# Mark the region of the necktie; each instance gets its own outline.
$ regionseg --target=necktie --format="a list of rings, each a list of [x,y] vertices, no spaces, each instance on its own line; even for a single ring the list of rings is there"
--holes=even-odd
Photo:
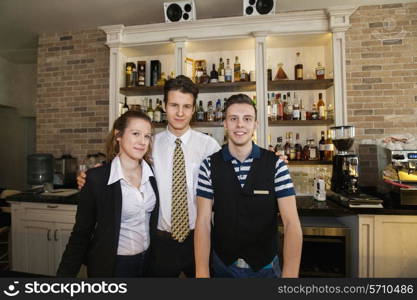
[[[178,137],[175,142],[176,146],[174,152],[173,165],[172,188],[171,228],[172,237],[179,242],[183,242],[186,238],[189,232],[189,218],[188,213],[187,192],[186,175],[184,155],[181,146],[181,141]]]

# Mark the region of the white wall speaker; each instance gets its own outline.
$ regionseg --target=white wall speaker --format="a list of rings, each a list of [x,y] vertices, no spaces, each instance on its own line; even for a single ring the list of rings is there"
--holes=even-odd
[[[196,13],[194,0],[186,1],[166,2],[164,4],[164,9],[165,21],[166,23],[177,22],[183,22],[196,20]]]
[[[250,16],[269,15],[275,15],[276,0],[243,0],[243,15],[246,16]]]

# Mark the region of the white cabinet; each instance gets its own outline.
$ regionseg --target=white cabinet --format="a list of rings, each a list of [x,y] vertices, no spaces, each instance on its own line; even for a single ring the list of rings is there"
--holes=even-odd
[[[353,264],[354,275],[361,277],[387,277],[394,278],[405,277],[412,278],[417,277],[417,234],[417,216],[409,215],[356,215],[358,216],[344,217],[343,221],[351,226],[353,235],[352,242]]]
[[[75,221],[76,205],[21,202],[11,202],[12,224],[11,230],[12,234],[12,264],[11,269],[15,271],[54,276],[58,267],[73,227]]]

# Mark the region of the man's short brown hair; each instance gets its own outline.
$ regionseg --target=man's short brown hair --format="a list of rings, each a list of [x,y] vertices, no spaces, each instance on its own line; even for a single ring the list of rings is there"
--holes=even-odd
[[[226,101],[224,112],[225,116],[227,116],[227,111],[230,106],[234,104],[246,104],[250,105],[254,108],[255,112],[255,121],[257,118],[257,110],[256,106],[251,98],[245,94],[235,94],[228,98]]]

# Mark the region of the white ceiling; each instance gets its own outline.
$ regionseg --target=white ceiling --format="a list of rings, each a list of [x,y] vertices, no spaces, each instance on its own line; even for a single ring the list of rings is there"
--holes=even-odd
[[[163,2],[174,2],[167,0],[0,0],[0,56],[16,63],[36,63],[37,36],[41,33],[54,33],[113,24],[136,25],[151,23],[164,23]],[[282,0],[277,0],[276,12],[317,9],[338,5],[354,4],[358,6],[385,3],[396,3],[415,2],[415,0]],[[195,0],[197,19],[203,19],[242,15],[243,0]]]

